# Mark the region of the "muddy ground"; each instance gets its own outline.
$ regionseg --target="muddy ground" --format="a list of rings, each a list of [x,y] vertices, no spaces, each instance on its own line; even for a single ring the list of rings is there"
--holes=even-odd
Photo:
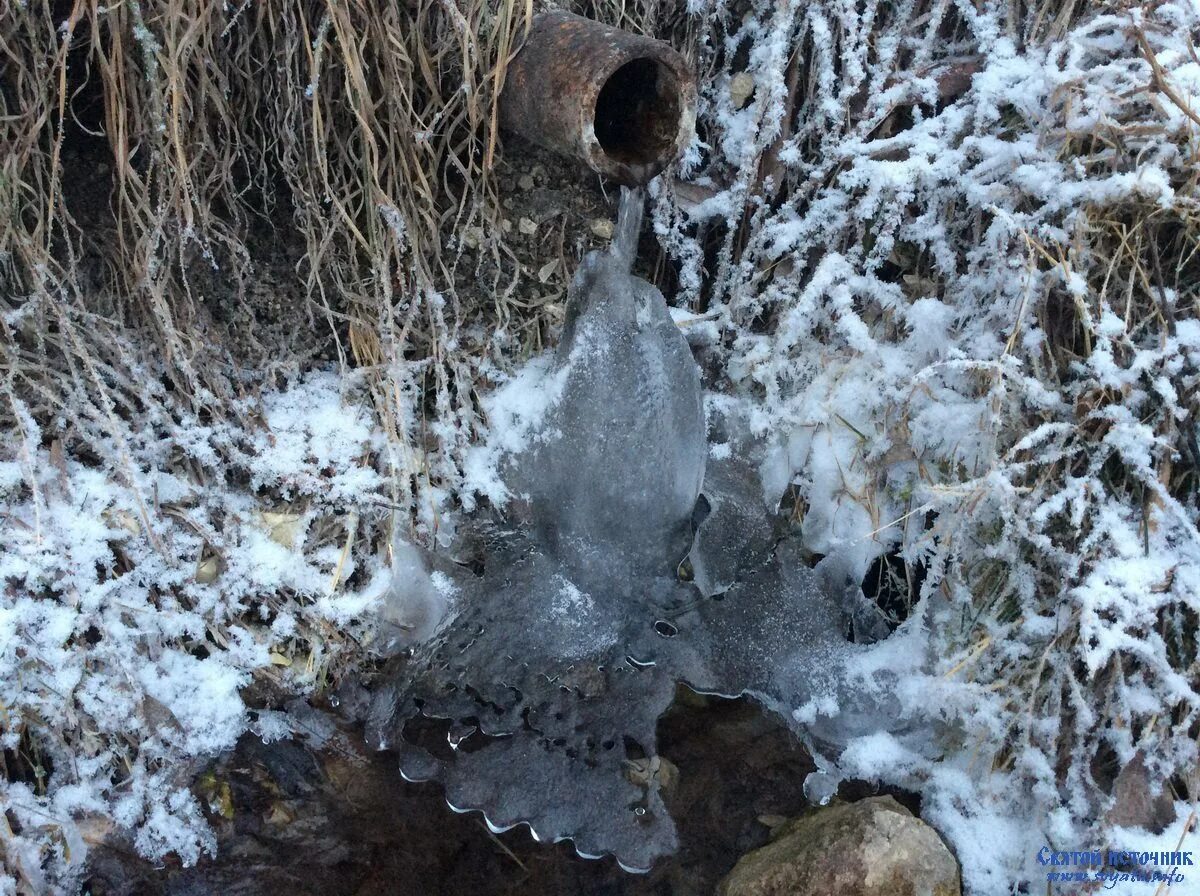
[[[781,723],[749,701],[703,698],[685,691],[659,723],[661,755],[678,767],[678,777],[666,800],[680,831],[681,850],[643,876],[624,873],[612,859],[582,860],[567,843],[551,846],[534,842],[524,826],[496,836],[489,832],[478,813],[456,814],[447,807],[437,785],[404,783],[391,753],[370,754],[347,728],[317,749],[294,740],[265,744],[252,734],[244,737],[233,754],[212,766],[196,784],[218,835],[219,854],[188,870],[174,865],[157,869],[136,858],[128,846],[116,845],[96,857],[84,891],[95,896],[344,896],[383,896],[387,894],[471,894],[475,896],[698,896],[711,893],[740,855],[767,842],[772,826],[807,809],[801,786],[813,766],[811,758]],[[845,784],[841,795],[855,799],[870,792],[864,785]]]

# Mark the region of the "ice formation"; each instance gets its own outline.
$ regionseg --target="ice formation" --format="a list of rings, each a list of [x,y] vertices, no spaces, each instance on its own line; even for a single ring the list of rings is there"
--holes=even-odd
[[[587,255],[574,278],[556,364],[564,377],[562,390],[529,451],[516,459],[509,477],[513,489],[525,500],[539,541],[566,563],[580,571],[601,566],[604,580],[616,578],[614,564],[629,568],[630,573],[669,572],[687,550],[690,521],[704,474],[706,450],[699,372],[659,290],[631,273],[643,204],[626,193],[611,250]]]
[[[486,561],[481,576],[462,571],[454,577],[458,594],[432,637],[417,644],[408,662],[372,697],[367,730],[378,746],[398,750],[402,775],[411,780],[439,780],[455,810],[481,810],[496,831],[525,823],[541,841],[571,840],[582,856],[613,854],[625,868],[643,870],[676,847],[676,833],[654,773],[657,719],[670,704],[680,681],[700,692],[732,696],[750,694],[786,716],[794,706],[813,706],[806,731],[819,742],[837,735],[819,708],[834,705],[839,672],[852,646],[846,639],[849,618],[828,584],[802,561],[797,544],[775,534],[750,445],[704,464],[708,453],[699,371],[658,290],[630,273],[642,198],[627,194],[613,249],[588,255],[573,282],[564,336],[552,371],[557,393],[525,449],[507,468],[517,519],[486,523]],[[421,567],[404,548],[390,607],[413,597],[423,626],[436,588],[419,582]]]

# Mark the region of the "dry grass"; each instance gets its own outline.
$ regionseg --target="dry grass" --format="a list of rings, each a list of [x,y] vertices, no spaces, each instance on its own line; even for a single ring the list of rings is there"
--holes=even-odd
[[[501,151],[496,104],[507,62],[535,10],[530,0],[387,3],[282,2],[214,4],[197,0],[35,0],[5,4],[0,13],[0,345],[0,424],[9,426],[26,411],[42,422],[72,407],[68,431],[85,443],[111,443],[127,464],[122,422],[163,401],[254,425],[239,396],[296,363],[251,326],[236,335],[256,351],[234,351],[220,327],[221,303],[250,306],[245,318],[254,321],[255,287],[272,252],[289,246],[296,261],[273,301],[291,307],[291,329],[331,338],[339,360],[373,370],[376,405],[395,449],[396,503],[414,501],[421,477],[434,478],[420,432],[430,411],[469,433],[474,421],[475,365],[489,351],[485,337],[497,328],[529,332],[529,320],[546,314],[520,298],[521,269],[504,240],[492,172]],[[636,4],[597,3],[588,14],[638,30],[687,32],[679,9],[642,0]],[[457,238],[477,227],[493,260],[485,272],[466,270]]]
[[[492,195],[486,163],[495,150],[493,86],[502,83],[505,55],[530,14],[528,7],[503,2],[494,7],[428,4],[415,10],[398,4],[242,4],[228,9],[204,2],[44,4],[8,4],[2,15],[3,103],[3,206],[12,211],[0,221],[0,253],[6,258],[4,291],[39,306],[38,333],[60,328],[59,350],[46,352],[47,363],[74,356],[98,313],[110,324],[151,329],[167,359],[164,372],[196,402],[228,397],[230,389],[204,339],[207,312],[195,287],[196,269],[216,265],[241,289],[254,271],[246,240],[256,231],[291,224],[304,246],[303,278],[310,318],[321,312],[358,363],[382,364],[399,349],[433,352],[469,310],[450,301],[445,311],[422,307],[421,293],[451,281],[440,248],[442,231],[488,216]],[[81,209],[70,200],[80,187],[112,188],[110,208]],[[70,169],[63,149],[86,150],[85,165],[110,165],[110,182]],[[9,375],[24,376],[27,368],[12,355],[20,333],[5,333]],[[95,385],[119,406],[130,401],[118,384]]]

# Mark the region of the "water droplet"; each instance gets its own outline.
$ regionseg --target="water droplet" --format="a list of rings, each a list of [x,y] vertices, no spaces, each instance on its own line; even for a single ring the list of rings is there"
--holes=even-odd
[[[815,771],[806,776],[803,786],[803,790],[805,797],[810,804],[823,806],[828,804],[836,794],[840,782],[834,777],[821,771]]]

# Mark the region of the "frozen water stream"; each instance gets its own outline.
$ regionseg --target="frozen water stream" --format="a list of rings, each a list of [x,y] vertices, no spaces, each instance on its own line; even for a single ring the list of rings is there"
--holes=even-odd
[[[504,473],[513,498],[506,515],[480,523],[488,544],[482,576],[449,565],[437,573],[409,546],[400,546],[388,619],[411,641],[411,657],[372,698],[367,731],[378,746],[397,749],[405,778],[441,781],[452,808],[481,811],[495,831],[525,822],[541,841],[571,840],[584,857],[613,853],[628,870],[643,870],[676,847],[676,828],[663,803],[656,746],[656,722],[672,701],[679,681],[703,693],[753,696],[789,719],[800,734],[836,738],[836,725],[818,716],[801,730],[790,712],[795,706],[838,706],[838,684],[846,657],[857,648],[846,640],[849,618],[843,606],[802,561],[797,543],[779,536],[764,503],[751,447],[709,462],[699,371],[657,288],[631,274],[642,207],[641,194],[624,192],[614,247],[586,256],[572,284],[562,342],[544,383],[555,392],[526,449],[510,458]]]

